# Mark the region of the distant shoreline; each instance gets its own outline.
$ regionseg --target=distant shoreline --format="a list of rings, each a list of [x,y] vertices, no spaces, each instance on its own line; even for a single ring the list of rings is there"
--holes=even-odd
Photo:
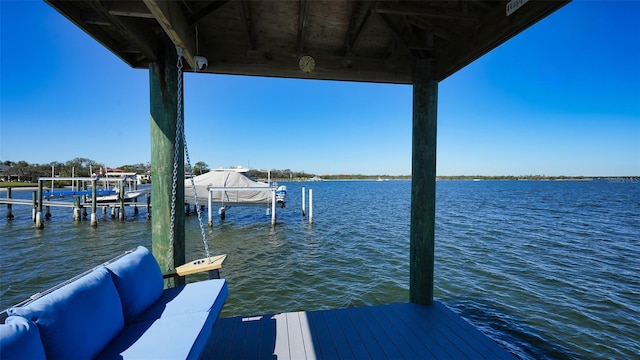
[[[516,181],[585,181],[602,180],[611,182],[630,183],[640,183],[640,176],[553,176],[534,175],[520,176],[510,176],[512,175],[502,176],[455,175],[453,176],[436,176],[436,180],[440,181],[453,180],[482,181],[493,180]],[[344,181],[352,180],[375,181],[411,180],[411,175],[364,175],[356,174],[354,175],[341,174],[337,175],[323,175],[319,177],[323,181]],[[11,188],[16,191],[23,190],[37,190],[37,183],[24,183],[24,185],[19,183],[0,182],[0,192],[6,192],[6,188]],[[288,179],[271,179],[275,181],[284,182],[288,181]],[[305,182],[309,179],[299,178],[296,180]]]

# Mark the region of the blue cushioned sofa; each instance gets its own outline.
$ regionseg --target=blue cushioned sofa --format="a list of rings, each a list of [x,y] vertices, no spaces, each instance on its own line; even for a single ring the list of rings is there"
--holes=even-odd
[[[226,300],[228,289],[225,280],[217,279],[198,282],[163,290],[163,279],[158,263],[146,247],[139,248],[113,261],[99,266],[80,277],[24,305],[8,309],[5,323],[0,325],[0,359],[198,359],[207,347],[212,327]]]

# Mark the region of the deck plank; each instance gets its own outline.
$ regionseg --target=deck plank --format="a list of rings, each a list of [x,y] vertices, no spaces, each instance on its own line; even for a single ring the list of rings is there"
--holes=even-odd
[[[214,325],[210,339],[210,341],[214,342],[212,346],[212,351],[209,356],[211,357],[215,354],[220,358],[226,356],[226,350],[231,344],[229,341],[229,334],[232,333],[237,322],[232,318],[227,319],[217,319]]]
[[[332,329],[328,325],[322,313],[314,312],[309,312],[308,321],[312,333],[314,350],[318,358],[331,359],[337,359],[339,356],[337,349],[333,342],[331,334]]]
[[[216,359],[384,359],[421,359],[425,358],[468,359],[516,359],[513,355],[486,336],[443,304],[435,301],[430,307],[413,304],[398,304],[344,309],[286,313],[251,317],[220,318],[215,322],[211,338],[211,351],[203,358]]]
[[[373,336],[385,355],[384,358],[391,359],[403,359],[405,356],[402,351],[402,347],[406,345],[402,342],[398,343],[397,339],[393,335],[388,333],[387,324],[381,321],[375,311],[368,307],[360,307],[362,308],[349,309],[360,316],[361,324],[367,328],[373,335]]]
[[[308,323],[305,312],[296,312],[294,313],[286,313],[287,323],[287,331],[289,339],[289,350],[291,359],[316,359]]]
[[[349,341],[352,351],[358,359],[364,360],[368,359],[372,359],[371,352],[378,351],[379,347],[373,340],[369,334],[368,338],[362,336],[369,330],[359,323],[354,323],[353,318],[350,316],[351,312],[346,309],[339,309],[334,311],[336,318],[339,319],[342,330],[344,335]],[[379,354],[376,358],[381,358]]]
[[[498,344],[485,335],[472,325],[443,304],[438,302],[434,304],[434,317],[446,325],[451,324],[450,332],[457,335],[461,340],[456,343],[460,345],[465,344],[479,353],[480,356],[489,359],[512,359],[515,357]]]
[[[383,314],[387,316],[388,321],[394,325],[399,333],[403,334],[406,340],[419,358],[446,358],[465,359],[464,354],[449,351],[442,345],[448,341],[438,330],[436,325],[429,318],[417,317],[415,313],[411,312],[409,307],[385,306]]]

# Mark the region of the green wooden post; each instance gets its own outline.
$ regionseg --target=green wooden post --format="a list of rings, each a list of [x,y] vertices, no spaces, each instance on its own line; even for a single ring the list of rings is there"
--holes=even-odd
[[[169,262],[173,262],[173,267],[185,264],[185,218],[183,209],[184,199],[184,163],[183,159],[184,149],[182,143],[175,144],[175,137],[177,122],[177,56],[175,46],[166,40],[164,46],[157,52],[157,61],[149,65],[150,89],[151,163],[153,204],[152,229],[152,251],[158,262],[163,272],[167,270]],[[180,154],[177,168],[178,180],[176,191],[175,234],[173,253],[173,259],[169,259],[171,206],[174,153],[176,145]],[[184,282],[184,278],[176,278],[176,285]]]
[[[414,70],[413,90],[412,165],[410,244],[410,302],[429,306],[433,301],[434,265],[434,241],[436,181],[436,150],[437,128],[437,101],[438,83],[434,77],[434,65],[432,59],[419,59]]]

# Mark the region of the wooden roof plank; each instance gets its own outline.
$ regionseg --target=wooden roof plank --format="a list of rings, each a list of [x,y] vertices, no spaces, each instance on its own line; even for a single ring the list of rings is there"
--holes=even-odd
[[[298,24],[297,45],[296,54],[301,55],[304,51],[308,19],[308,15],[310,12],[312,1],[306,0],[300,0],[299,5],[299,19]]]
[[[243,26],[246,36],[249,50],[251,51],[256,50],[256,46],[255,31],[252,20],[251,15],[251,9],[249,1],[240,1],[239,9],[241,18],[243,23]]]
[[[368,23],[370,16],[377,7],[378,1],[358,1],[352,12],[358,12],[361,6],[366,6],[364,13],[361,19],[357,25],[355,25],[355,14],[352,15],[352,19],[347,34],[345,44],[345,57],[349,57],[354,49],[357,45],[359,39],[362,34],[363,30]]]
[[[217,0],[212,2],[188,18],[188,23],[191,27],[191,25],[195,25],[201,21],[206,17],[214,12],[224,5],[230,1],[228,0]]]
[[[180,46],[183,50],[183,55],[185,60],[191,68],[196,69],[194,57],[196,52],[195,39],[195,34],[191,29],[185,16],[180,7],[179,3],[170,1],[150,0],[143,0],[146,5],[156,19],[167,35],[176,46]]]
[[[61,13],[132,67],[145,69],[153,61],[156,47],[168,36],[173,44],[182,48],[188,66],[183,71],[191,71],[195,66],[193,58],[200,50],[209,60],[208,73],[215,73],[374,82],[412,83],[413,67],[417,58],[435,56],[436,80],[442,80],[562,6],[567,0],[528,1],[509,16],[505,16],[508,0],[461,2],[422,1],[418,2],[382,0],[371,2],[363,0],[317,1],[312,0],[246,1],[211,0],[207,2],[192,1],[139,0],[125,1],[100,0],[82,1],[45,0]],[[317,62],[316,69],[311,73],[299,72],[296,59],[305,51],[311,51]],[[198,39],[194,27],[197,22]]]

